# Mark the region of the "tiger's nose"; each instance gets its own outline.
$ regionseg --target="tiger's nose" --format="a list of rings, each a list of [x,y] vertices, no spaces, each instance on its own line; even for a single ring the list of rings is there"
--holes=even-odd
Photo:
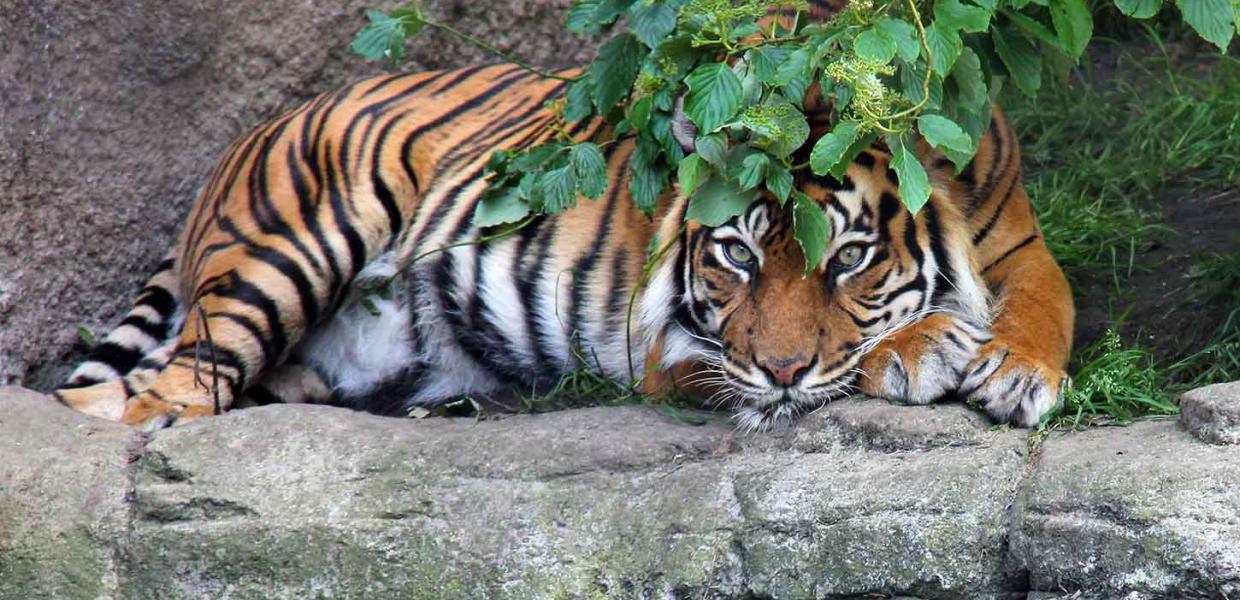
[[[812,364],[810,359],[803,355],[789,358],[764,358],[757,361],[758,365],[776,385],[787,387],[794,385],[804,376]]]

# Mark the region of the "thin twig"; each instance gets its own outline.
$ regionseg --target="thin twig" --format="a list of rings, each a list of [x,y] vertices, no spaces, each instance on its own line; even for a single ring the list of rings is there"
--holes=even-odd
[[[578,75],[574,77],[567,77],[537,68],[517,58],[482,40],[446,24],[422,17],[424,24],[440,29],[473,45],[483,50],[493,54],[527,71],[542,77],[571,82],[580,79],[583,75]]]
[[[212,382],[211,389],[213,397],[213,415],[223,414],[219,394],[219,383],[218,362],[209,324],[204,310],[200,302],[195,304],[198,318],[195,325],[195,332],[196,336],[194,374],[196,384],[201,384],[206,389],[205,383],[201,382],[199,371],[199,350],[202,339],[201,335],[205,332],[206,339],[210,353],[212,372]]]

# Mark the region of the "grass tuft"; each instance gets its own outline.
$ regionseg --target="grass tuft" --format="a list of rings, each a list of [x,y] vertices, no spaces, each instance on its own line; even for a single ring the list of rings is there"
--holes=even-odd
[[[1065,394],[1063,410],[1059,422],[1069,426],[1094,425],[1112,421],[1127,422],[1142,416],[1176,414],[1178,410],[1169,393],[1164,390],[1162,375],[1155,365],[1151,354],[1137,347],[1124,345],[1117,333],[1111,328],[1100,340],[1076,353],[1073,380]]]

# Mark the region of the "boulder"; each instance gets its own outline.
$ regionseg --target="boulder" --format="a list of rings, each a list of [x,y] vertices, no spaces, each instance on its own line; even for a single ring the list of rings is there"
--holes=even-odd
[[[1216,444],[1240,444],[1240,381],[1206,386],[1192,390],[1182,395],[1180,401],[1180,422],[1190,432],[1201,440]]]

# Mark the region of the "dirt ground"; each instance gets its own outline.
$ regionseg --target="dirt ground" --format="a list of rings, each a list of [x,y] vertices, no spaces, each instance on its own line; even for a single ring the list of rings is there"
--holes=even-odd
[[[1208,193],[1181,189],[1168,191],[1161,218],[1168,229],[1155,243],[1136,248],[1132,255],[1117,256],[1118,272],[1108,271],[1073,275],[1077,319],[1075,343],[1079,349],[1094,341],[1127,312],[1120,333],[1126,340],[1137,341],[1161,359],[1174,360],[1198,349],[1214,335],[1232,308],[1200,292],[1190,277],[1195,263],[1205,256],[1240,253],[1240,189],[1226,189]]]

